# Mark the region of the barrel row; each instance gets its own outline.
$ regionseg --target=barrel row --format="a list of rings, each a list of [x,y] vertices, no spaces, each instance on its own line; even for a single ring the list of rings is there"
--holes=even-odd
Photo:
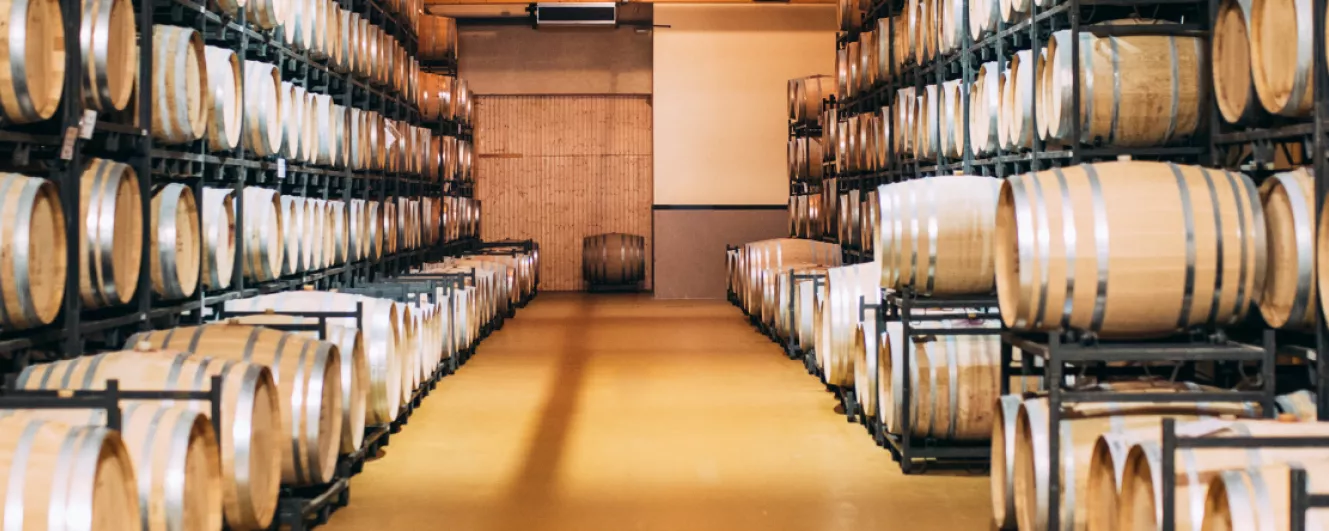
[[[804,77],[789,80],[787,89],[788,111],[788,119],[792,124],[817,127],[822,126],[823,102],[836,96],[834,81],[830,76],[822,75]]]
[[[472,124],[474,117],[474,94],[466,80],[454,76],[425,72],[421,72],[419,79],[421,87],[418,103],[423,120],[454,120],[463,124]]]
[[[728,260],[728,285],[731,291],[739,296],[740,304],[749,314],[760,317],[764,322],[773,323],[777,312],[776,304],[784,299],[778,299],[774,291],[780,275],[786,275],[792,267],[813,268],[841,264],[842,257],[840,245],[809,240],[783,238],[747,243],[731,253]]]
[[[120,306],[131,302],[137,291],[143,252],[148,254],[150,283],[154,295],[171,301],[194,296],[200,284],[209,290],[228,289],[234,268],[240,267],[245,278],[258,282],[448,241],[479,237],[479,202],[469,198],[400,198],[384,203],[354,199],[348,202],[280,195],[272,189],[249,187],[242,190],[202,188],[202,197],[196,197],[193,188],[176,182],[154,186],[150,198],[140,198],[138,180],[131,166],[109,160],[90,158],[81,175],[79,296],[87,309]],[[41,178],[9,173],[0,174],[0,215],[16,221],[0,228],[0,255],[4,262],[0,282],[0,327],[10,329],[30,328],[52,323],[62,308],[67,271],[64,215],[54,183]],[[241,195],[244,199],[244,233],[235,233]],[[148,201],[152,218],[142,220],[142,202]],[[244,241],[245,255],[239,256],[237,238]],[[141,247],[145,230],[150,247]]]

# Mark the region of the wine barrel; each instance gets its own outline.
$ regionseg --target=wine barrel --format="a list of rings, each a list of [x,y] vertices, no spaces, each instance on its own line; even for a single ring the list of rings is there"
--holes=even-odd
[[[882,351],[879,356],[883,374],[889,374],[890,378],[883,384],[882,407],[887,409],[883,416],[886,428],[892,433],[945,440],[973,441],[986,439],[992,434],[995,417],[991,408],[1000,395],[1000,338],[991,335],[931,336],[909,338],[910,344],[903,336],[903,326],[899,321],[888,322],[879,346]],[[980,320],[955,319],[938,323],[940,328],[995,328],[994,323]],[[910,410],[904,411],[904,378],[909,378],[910,396]],[[904,356],[909,356],[910,368],[908,375],[904,374]],[[907,414],[911,433],[902,433]]]
[[[299,240],[299,264],[301,272],[317,269],[315,263],[316,255],[315,250],[321,244],[321,240],[314,237],[316,230],[314,215],[314,199],[299,197],[293,197],[292,213],[296,219],[290,225],[284,221],[284,233],[295,232],[295,238]]]
[[[1262,59],[1252,56],[1251,27],[1251,0],[1222,0],[1216,16],[1213,32],[1212,53],[1214,96],[1222,116],[1227,122],[1251,124],[1257,123],[1267,115],[1261,105],[1253,79],[1252,61]]]
[[[286,19],[283,23],[283,40],[288,48],[295,50],[302,50],[306,48],[303,36],[307,26],[314,22],[311,15],[312,9],[309,5],[308,0],[289,0],[291,8]]]
[[[968,2],[969,16],[969,31],[973,41],[977,42],[987,35],[996,31],[1000,24],[1001,8],[999,0],[972,0]]]
[[[973,84],[970,89],[970,120],[969,131],[971,148],[976,155],[984,155],[996,152],[998,145],[998,132],[1001,104],[999,88],[999,69],[996,61],[991,61],[980,66]]]
[[[0,418],[0,473],[8,479],[0,484],[0,496],[8,501],[0,506],[0,518],[10,529],[96,529],[100,531],[136,531],[140,528],[133,512],[140,503],[135,486],[135,470],[119,434],[103,427],[75,426],[22,415]]]
[[[826,283],[827,298],[822,302],[820,324],[816,339],[816,351],[823,368],[823,381],[829,385],[852,386],[854,379],[853,336],[860,321],[858,304],[860,296],[872,301],[874,292],[880,292],[877,282],[880,266],[874,262],[864,264],[829,268]]]
[[[584,237],[583,254],[583,279],[589,284],[620,285],[640,282],[645,279],[645,239],[641,236],[618,233],[611,233]]]
[[[300,119],[300,109],[304,106],[297,104],[296,86],[292,83],[287,81],[282,81],[278,87],[279,105],[282,113],[280,130],[282,138],[279,156],[292,159],[298,158],[301,153],[301,138],[303,134],[303,123]]]
[[[51,118],[59,106],[63,93],[66,62],[64,58],[65,36],[63,18],[58,0],[6,0],[0,7],[6,15],[7,27],[4,39],[0,39],[0,112],[7,121],[17,124],[38,122]]]
[[[1033,116],[1036,65],[1033,50],[1023,50],[1016,53],[1011,59],[1009,65],[1010,70],[1007,80],[1007,89],[1004,98],[1006,125],[1009,145],[1016,149],[1032,149],[1035,127]]]
[[[164,25],[153,25],[153,38],[152,91],[154,95],[151,129],[154,139],[165,144],[183,144],[202,138],[207,129],[211,114],[210,85],[207,74],[203,40],[200,34],[193,29]]]
[[[337,106],[332,103],[331,96],[320,94],[314,94],[315,105],[314,112],[317,142],[314,162],[318,164],[331,165],[339,156],[338,149],[341,138],[336,129],[334,121],[334,113]]]
[[[243,134],[245,147],[254,152],[255,156],[264,157],[278,154],[282,144],[283,131],[281,122],[282,112],[278,91],[281,85],[278,70],[274,65],[262,62],[246,60],[244,66],[244,119]]]
[[[1265,110],[1273,114],[1292,117],[1308,116],[1313,108],[1314,90],[1313,54],[1324,54],[1325,50],[1314,50],[1312,1],[1307,0],[1251,0],[1250,10],[1249,43],[1253,82],[1259,99]]]
[[[226,311],[245,311],[270,310],[286,312],[355,312],[358,301],[364,303],[364,318],[359,322],[353,318],[329,318],[325,322],[354,328],[358,326],[364,342],[369,384],[367,407],[370,423],[385,424],[396,419],[401,402],[402,363],[405,331],[398,328],[399,306],[391,301],[343,293],[308,291],[296,291],[226,302]]]
[[[1064,413],[1059,429],[1062,439],[1060,498],[1061,502],[1060,521],[1063,530],[1083,529],[1087,520],[1087,489],[1089,480],[1088,467],[1093,449],[1100,435],[1158,426],[1163,416],[1189,420],[1201,415],[1258,415],[1258,405],[1236,403],[1156,403],[1121,402],[1082,404]],[[1049,419],[1046,398],[1025,399],[1018,417],[1015,456],[1015,507],[1019,529],[1047,529],[1048,484],[1050,462],[1048,440]],[[1122,384],[1099,385],[1098,389],[1131,392],[1185,392],[1204,389],[1194,386],[1149,382],[1129,382]]]
[[[859,33],[859,54],[857,58],[859,75],[859,90],[865,93],[877,82],[878,74],[876,67],[878,61],[876,56],[877,44],[877,36],[874,30]]]
[[[820,75],[794,80],[797,84],[793,96],[791,118],[797,123],[812,126],[821,126],[821,116],[822,102],[827,98],[835,95],[833,81],[829,76]]]
[[[998,194],[1003,181],[980,176],[946,176],[888,184],[877,188],[878,208],[886,225],[882,226],[876,246],[882,249],[881,287],[897,289],[911,287],[921,294],[955,294],[988,293],[993,289],[995,226]]]
[[[257,326],[227,323],[140,333],[131,337],[127,344],[136,345],[143,341],[155,348],[166,350],[187,350],[198,355],[222,360],[243,361],[267,366],[272,373],[278,395],[282,457],[282,483],[289,485],[306,485],[332,482],[342,433],[341,356],[337,345],[305,336]]]
[[[47,324],[54,320],[62,307],[66,274],[65,221],[57,190],[51,182],[44,179],[9,173],[0,173],[0,219],[8,220],[0,228],[0,253],[0,326],[12,329],[21,329]]]
[[[448,17],[425,15],[420,17],[420,38],[418,56],[422,61],[447,61],[456,59],[458,48],[458,38],[456,20]]]
[[[1015,458],[1018,415],[1024,399],[1019,393],[999,396],[995,410],[996,417],[992,423],[992,433],[990,439],[990,490],[994,528],[1002,530],[1017,530],[1017,523],[1015,505]],[[883,382],[890,380],[882,374]]]
[[[236,254],[235,239],[235,203],[233,189],[205,188],[203,190],[203,239],[202,282],[206,289],[225,289],[230,286],[234,269]]]
[[[340,366],[342,429],[340,440],[340,452],[345,454],[361,449],[366,423],[366,404],[369,386],[369,371],[365,356],[362,335],[358,329],[340,324],[325,323],[321,331],[327,341],[337,345],[340,353]],[[228,319],[228,322],[253,325],[286,324],[319,325],[318,319],[291,315],[271,313],[262,315],[254,315]],[[317,337],[319,331],[300,332]]]
[[[124,110],[129,103],[137,82],[139,65],[138,58],[136,18],[133,3],[127,0],[84,1],[81,16],[80,41],[83,75],[83,98],[87,107],[103,112]]]
[[[129,303],[136,292],[141,263],[143,226],[141,217],[142,209],[137,177],[132,167],[121,163],[91,157],[81,176],[80,215],[84,222],[84,229],[80,235],[80,295],[85,308],[105,308]]]
[[[243,5],[246,12],[247,21],[264,30],[270,30],[280,27],[287,17],[287,0],[247,0]],[[314,20],[315,25],[322,25],[322,20]],[[323,4],[322,0],[315,0],[315,5]]]
[[[307,243],[308,237],[304,229],[303,198],[287,195],[280,195],[281,217],[283,221],[283,240],[284,251],[281,271],[283,275],[289,275],[306,270],[303,260],[304,247]]]
[[[1329,491],[1329,464],[1320,458],[1294,463],[1282,463],[1265,466],[1230,470],[1215,475],[1208,484],[1204,504],[1205,510],[1202,530],[1229,531],[1247,529],[1268,529],[1272,531],[1291,530],[1291,471],[1296,468],[1307,472],[1307,491],[1317,494]],[[1304,514],[1305,529],[1323,529],[1323,509],[1312,508]]]
[[[192,296],[199,283],[201,270],[199,214],[192,189],[180,183],[170,183],[158,187],[153,196],[151,207],[152,213],[150,238],[151,278],[154,292],[166,299],[180,299]]]
[[[334,40],[335,52],[334,56],[337,60],[336,69],[339,73],[349,73],[354,67],[355,56],[353,43],[358,37],[355,33],[357,29],[352,20],[352,13],[347,10],[341,9],[339,5],[333,4],[336,8],[338,29],[338,34]]]
[[[370,259],[376,259],[384,255],[383,240],[383,214],[381,208],[381,203],[377,201],[369,201],[367,204],[367,249]]]
[[[1024,330],[1054,330],[1063,328],[1094,331],[1104,337],[1146,337],[1166,335],[1196,325],[1236,324],[1245,316],[1252,298],[1262,290],[1266,260],[1264,219],[1255,186],[1244,174],[1157,162],[1108,162],[1022,175],[1008,179],[1002,185],[996,219],[996,280],[1002,318],[1009,327]],[[1034,233],[1066,236],[1034,243]]]
[[[1202,79],[1203,39],[1195,37],[1144,35],[1097,37],[1089,33],[1080,33],[1081,70],[1085,80],[1081,101],[1082,138],[1077,140],[1086,143],[1100,142],[1117,146],[1132,147],[1162,145],[1193,135],[1202,121],[1202,104],[1206,98],[1206,89]],[[1070,42],[1071,30],[1054,31],[1046,49],[1048,65],[1043,79],[1051,80],[1044,85],[1050,136],[1068,143],[1077,142],[1071,137],[1072,101]]]
[[[272,471],[280,470],[281,458],[278,434],[278,395],[270,371],[262,365],[195,357],[190,353],[143,350],[112,352],[27,367],[19,376],[18,386],[27,389],[103,389],[107,379],[117,379],[123,390],[163,390],[207,391],[210,387],[210,376],[223,376],[220,425],[228,427],[219,434],[220,444],[223,514],[230,529],[258,530],[268,528],[276,508],[280,477]],[[185,401],[184,404],[201,413],[211,415],[211,407],[205,401]]]
[[[923,91],[918,100],[915,122],[917,129],[914,140],[915,154],[920,158],[928,160],[936,160],[940,143],[940,128],[941,122],[938,112],[940,102],[937,84],[923,87]]]
[[[129,481],[136,479],[137,514],[143,529],[177,529],[183,531],[220,531],[222,527],[222,494],[220,482],[220,465],[215,432],[206,415],[185,407],[147,401],[129,401],[122,409],[121,436],[134,472]],[[95,429],[107,423],[105,410],[84,410],[26,409],[22,410],[0,410],[0,419],[24,422],[50,422]]]
[[[1177,449],[1176,462],[1176,529],[1180,531],[1199,529],[1205,514],[1205,489],[1211,480],[1237,470],[1279,463],[1300,463],[1324,460],[1323,448],[1288,448],[1194,449]],[[1160,528],[1162,495],[1161,474],[1161,447],[1159,430],[1155,430],[1151,438],[1137,443],[1127,457],[1118,505],[1117,528],[1126,531]],[[1329,424],[1296,422],[1241,420],[1235,421],[1209,420],[1177,426],[1178,431],[1191,436],[1214,437],[1261,437],[1276,438],[1329,436]],[[1287,487],[1286,479],[1280,487]]]
[[[242,190],[244,195],[243,224],[244,232],[242,236],[244,243],[243,270],[246,278],[256,281],[274,280],[281,275],[284,252],[285,225],[281,213],[280,197],[275,190],[256,187],[246,187]]]
[[[208,100],[211,104],[211,119],[208,123],[206,134],[209,149],[213,151],[230,151],[239,145],[243,120],[243,108],[240,99],[243,94],[238,56],[232,50],[211,46],[205,46],[205,63],[209,85],[209,96]]]
[[[353,260],[350,256],[350,231],[347,207],[345,201],[328,201],[330,217],[329,225],[331,229],[333,257],[334,262],[339,264]]]
[[[1277,174],[1266,180],[1259,189],[1265,215],[1269,269],[1257,300],[1262,316],[1269,325],[1278,328],[1305,329],[1314,325],[1318,297],[1315,284],[1316,224],[1314,212],[1314,180],[1307,168],[1299,168],[1292,171]]]

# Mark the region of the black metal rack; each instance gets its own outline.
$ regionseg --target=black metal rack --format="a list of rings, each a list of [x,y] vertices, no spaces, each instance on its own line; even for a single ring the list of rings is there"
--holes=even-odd
[[[1178,450],[1207,448],[1246,449],[1273,448],[1329,448],[1329,437],[1228,437],[1200,438],[1179,436],[1176,429],[1177,420],[1173,418],[1164,418],[1162,422],[1161,453],[1161,530],[1172,531],[1176,530],[1176,454]],[[1290,529],[1294,531],[1304,531],[1306,527],[1306,511],[1315,508],[1329,508],[1329,495],[1309,493],[1306,471],[1294,466],[1290,475]]]
[[[276,64],[282,78],[313,93],[329,95],[340,105],[379,112],[388,118],[421,124],[415,104],[396,92],[330,66],[325,59],[285,46],[282,30],[264,31],[248,24],[243,10],[235,17],[211,11],[203,0],[135,0],[136,25],[139,31],[139,73],[133,101],[126,111],[99,113],[85,107],[83,100],[80,31],[81,4],[73,0],[60,1],[65,29],[65,88],[60,110],[52,119],[36,124],[8,127],[0,133],[0,167],[47,178],[58,187],[66,226],[67,272],[62,313],[51,325],[22,330],[0,330],[0,373],[17,370],[28,363],[37,348],[46,356],[72,357],[112,344],[125,334],[171,324],[189,313],[233,299],[310,283],[323,288],[336,283],[345,285],[398,271],[425,258],[424,250],[410,251],[259,283],[247,282],[240,267],[235,267],[229,290],[205,291],[201,284],[191,298],[167,301],[151,292],[149,248],[154,235],[145,228],[140,245],[144,249],[135,296],[128,305],[92,311],[84,310],[79,293],[79,241],[83,225],[80,213],[80,186],[87,156],[128,162],[137,175],[144,222],[152,217],[150,197],[158,183],[184,182],[199,199],[204,186],[232,189],[236,194],[235,233],[244,234],[244,186],[278,188],[282,193],[327,199],[363,198],[384,201],[400,196],[470,195],[436,177],[291,163],[279,157],[258,158],[242,145],[231,151],[210,152],[204,140],[181,146],[156,146],[148,128],[152,118],[152,33],[155,25],[174,25],[196,29],[207,44],[232,49],[240,61],[255,60]],[[337,0],[342,8],[358,13],[393,36],[412,54],[417,42],[411,26],[373,0]],[[446,122],[439,128],[469,137],[470,127]],[[244,254],[244,238],[237,238],[235,252],[238,262]],[[469,241],[445,242],[446,247],[465,247]]]
[[[884,330],[887,322],[899,322],[902,328],[901,340],[905,346],[905,354],[901,356],[901,374],[911,375],[912,345],[915,340],[930,336],[955,336],[998,335],[1002,333],[1002,327],[945,328],[915,324],[957,319],[979,319],[1000,321],[995,312],[997,301],[995,296],[926,297],[907,286],[899,291],[884,291],[882,309],[877,312],[877,330]],[[914,436],[911,411],[912,381],[906,376],[900,381],[901,387],[895,392],[902,402],[897,416],[898,433],[890,433],[877,417],[867,419],[869,430],[880,445],[889,449],[906,475],[925,471],[930,461],[959,461],[986,464],[990,456],[989,445],[941,440]],[[1003,391],[1009,386],[1008,378],[1002,375]],[[860,303],[860,313],[873,305],[864,305]],[[927,313],[915,313],[919,310],[934,310]],[[879,403],[878,408],[889,407]]]
[[[1272,330],[1264,330],[1261,347],[1231,341],[1221,331],[1201,330],[1187,335],[1154,342],[1102,342],[1091,335],[1072,332],[1054,332],[1041,335],[1004,331],[1002,345],[1002,392],[1007,395],[1009,388],[1014,347],[1022,351],[1020,375],[1033,375],[1034,358],[1042,358],[1044,387],[1048,390],[1048,470],[1061,471],[1060,430],[1064,407],[1078,403],[1125,402],[1185,403],[1210,402],[1258,403],[1265,416],[1272,418],[1276,412],[1274,380],[1276,359],[1275,335]],[[1078,368],[1085,375],[1108,375],[1108,362],[1172,362],[1175,375],[1186,363],[1198,361],[1239,364],[1250,361],[1260,365],[1260,389],[1256,391],[1221,391],[1120,393],[1116,392],[1071,390],[1065,384],[1068,367]],[[1053,472],[1048,477],[1048,524],[1051,529],[1058,528],[1061,514],[1060,499],[1060,474]]]

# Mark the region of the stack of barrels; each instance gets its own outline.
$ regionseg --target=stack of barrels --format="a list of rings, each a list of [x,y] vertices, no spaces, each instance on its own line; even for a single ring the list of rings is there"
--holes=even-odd
[[[737,296],[741,307],[750,315],[776,330],[780,337],[797,339],[811,344],[812,313],[809,308],[794,307],[794,320],[788,319],[788,301],[792,290],[801,291],[794,297],[801,302],[811,301],[814,296],[811,280],[799,280],[789,285],[789,274],[791,270],[800,275],[826,275],[826,268],[840,265],[842,256],[840,245],[803,239],[782,238],[749,243],[729,252],[727,281],[729,290]],[[824,279],[818,286],[824,299]]]
[[[637,235],[618,233],[609,233],[584,237],[582,261],[583,269],[583,279],[589,286],[610,286],[635,285],[645,280],[647,255],[648,251],[644,237]]]
[[[449,75],[423,72],[419,76],[420,89],[418,102],[423,120],[449,120],[468,125],[473,124],[474,112],[474,94],[465,79]]]

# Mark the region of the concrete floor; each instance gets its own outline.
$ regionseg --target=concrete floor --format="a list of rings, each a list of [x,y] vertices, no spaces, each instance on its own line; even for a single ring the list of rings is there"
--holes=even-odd
[[[987,477],[957,472],[907,477],[858,425],[833,412],[836,402],[818,382],[748,325],[738,309],[722,301],[656,301],[647,296],[544,294],[482,344],[477,355],[458,374],[444,379],[379,458],[352,481],[350,506],[335,513],[326,530],[529,530],[606,531],[984,529],[990,520]]]

